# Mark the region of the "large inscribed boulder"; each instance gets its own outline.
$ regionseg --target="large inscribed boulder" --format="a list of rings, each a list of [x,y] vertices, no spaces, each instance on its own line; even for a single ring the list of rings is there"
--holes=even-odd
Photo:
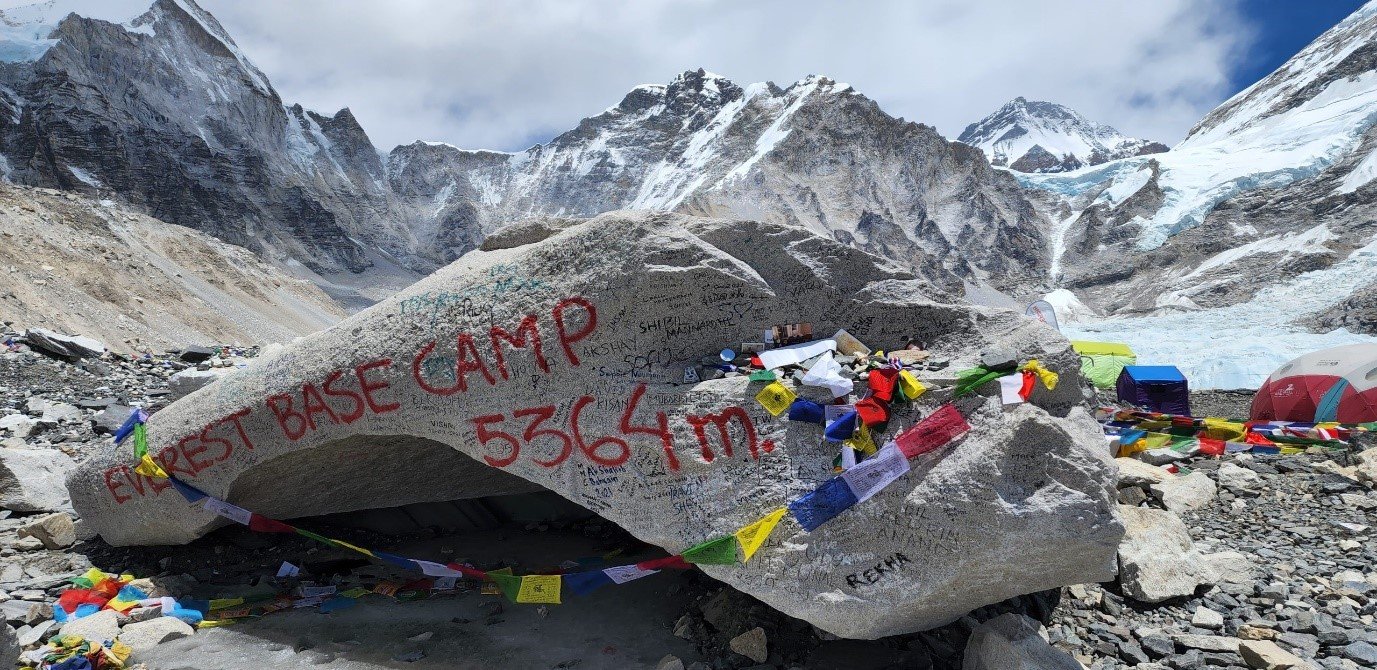
[[[808,533],[788,515],[747,564],[701,566],[708,574],[839,636],[871,638],[943,625],[970,610],[1014,595],[1113,578],[1122,528],[1114,508],[1114,470],[1095,421],[1079,405],[1078,358],[1056,331],[1014,312],[935,302],[929,285],[873,257],[796,227],[616,211],[587,221],[541,221],[500,230],[477,250],[412,287],[321,333],[306,338],[153,414],[148,425],[150,450],[166,471],[236,505],[280,519],[359,509],[549,488],[673,554],[745,526],[829,481],[839,446],[822,438],[822,426],[774,416],[755,399],[767,383],[721,374],[703,359],[760,340],[771,327],[808,322],[817,339],[844,329],[869,347],[888,350],[914,338],[951,367],[928,376],[930,391],[909,405],[896,405],[882,442],[946,403],[954,370],[974,366],[986,350],[1039,361],[1064,377],[1054,391],[1038,386],[1029,403],[1004,411],[994,381],[957,405],[972,429],[959,440],[915,457],[895,482]],[[183,543],[225,522],[187,504],[164,482],[137,475],[130,450],[112,448],[82,465],[68,480],[76,511],[112,544]],[[800,397],[830,403],[833,391],[785,380]],[[867,385],[858,379],[848,402],[859,400]]]

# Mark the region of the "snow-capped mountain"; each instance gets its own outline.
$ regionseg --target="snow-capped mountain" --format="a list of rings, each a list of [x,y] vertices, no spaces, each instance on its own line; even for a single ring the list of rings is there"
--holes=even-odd
[[[1374,271],[1377,267],[1377,48],[1377,2],[1370,2],[1306,47],[1277,70],[1213,110],[1169,153],[1125,159],[1061,174],[1019,175],[1021,183],[1044,194],[1035,199],[1053,221],[1051,269],[1059,284],[1104,314],[1140,316],[1101,324],[1095,337],[1115,337],[1196,367],[1197,372],[1246,387],[1291,356],[1313,348],[1353,340],[1351,332],[1376,333]]]
[[[156,0],[145,14],[120,24],[67,13],[59,0],[0,13],[0,169],[10,181],[120,199],[166,221],[198,228],[310,274],[324,286],[374,281],[349,277],[371,267],[370,273],[427,272],[473,248],[494,228],[531,215],[591,215],[617,208],[687,211],[795,222],[896,259],[949,286],[993,284],[1003,287],[1046,277],[1044,223],[1012,176],[992,169],[975,150],[943,140],[932,128],[887,116],[869,98],[824,77],[811,77],[783,89],[768,82],[741,86],[715,74],[688,71],[667,84],[638,86],[616,105],[549,142],[518,153],[464,150],[433,141],[398,147],[383,158],[347,109],[325,116],[285,102],[214,18],[190,0]]]
[[[1040,281],[1045,277],[1043,223],[1011,177],[990,167],[974,149],[944,140],[933,128],[890,117],[848,85],[812,76],[783,89],[768,82],[740,86],[723,77],[700,70],[684,73],[665,85],[642,85],[632,90],[620,103],[546,144],[515,154],[463,150],[443,144],[420,142],[396,148],[388,157],[388,181],[394,191],[421,205],[418,236],[433,235],[444,248],[461,249],[480,231],[533,215],[584,216],[619,208],[666,210],[793,223],[902,261],[934,280],[959,288],[959,280],[1010,287],[1022,280]]]
[[[966,126],[957,141],[982,149],[993,166],[1005,166],[1021,172],[1040,173],[1063,172],[1122,158],[1164,152],[1168,148],[1161,143],[1128,137],[1109,126],[1092,121],[1066,106],[1045,101],[1029,101],[1022,97],[1017,97],[980,121]]]

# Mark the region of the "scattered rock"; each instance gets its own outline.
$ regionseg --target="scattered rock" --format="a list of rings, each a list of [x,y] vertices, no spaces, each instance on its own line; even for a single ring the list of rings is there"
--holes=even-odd
[[[1202,606],[1197,608],[1191,619],[1191,624],[1200,628],[1212,630],[1218,630],[1224,627],[1224,616],[1206,607]]]
[[[92,641],[101,642],[113,641],[119,636],[120,630],[117,612],[110,610],[103,610],[93,614],[65,623],[58,632],[60,636],[76,635]]]
[[[1221,636],[1192,634],[1178,634],[1172,638],[1178,646],[1188,649],[1196,649],[1208,652],[1237,652],[1241,643],[1237,638]]]
[[[756,627],[731,639],[729,643],[729,649],[758,663],[764,663],[768,657],[766,633],[762,627]]]
[[[1081,670],[1080,664],[1068,654],[1051,646],[1040,634],[1041,627],[1035,619],[1019,614],[1007,613],[974,626],[965,648],[962,670]]]
[[[1115,458],[1115,463],[1118,468],[1119,476],[1118,484],[1121,488],[1127,486],[1140,487],[1146,489],[1154,484],[1158,484],[1177,476],[1157,466],[1149,464],[1137,459],[1125,457]]]
[[[47,620],[32,625],[25,630],[20,631],[18,635],[18,642],[21,647],[27,647],[41,642],[49,631],[56,626],[56,622],[52,620]]]
[[[1303,659],[1286,651],[1271,641],[1261,640],[1245,640],[1240,642],[1238,652],[1249,667],[1258,670],[1286,670],[1293,669],[1297,670],[1310,669],[1314,667]]]
[[[208,385],[235,371],[231,368],[215,368],[208,370],[187,369],[173,374],[168,380],[168,386],[171,392],[171,399],[180,399]]]
[[[31,347],[55,357],[73,361],[82,358],[95,358],[105,354],[106,348],[99,340],[82,336],[63,335],[43,328],[29,328],[22,336],[23,341]]]
[[[38,421],[24,414],[18,413],[0,416],[0,430],[7,431],[9,435],[18,438],[28,438],[38,426]]]
[[[685,670],[684,662],[679,658],[671,654],[667,654],[656,663],[655,670]]]
[[[1173,512],[1181,512],[1203,508],[1215,499],[1217,492],[1217,487],[1213,480],[1203,472],[1196,471],[1188,475],[1175,477],[1150,486],[1150,490],[1154,496],[1160,500],[1167,509]]]
[[[60,549],[70,546],[76,542],[76,531],[72,517],[68,514],[59,512],[44,516],[21,527],[19,531],[19,537],[34,537],[41,541],[45,548],[52,550]]]
[[[130,647],[135,652],[148,649],[168,641],[193,635],[195,631],[186,623],[174,617],[168,616],[162,616],[145,621],[127,624],[120,630],[119,639]]]
[[[71,509],[64,478],[77,466],[73,459],[60,451],[49,449],[30,449],[0,448],[0,508],[23,512],[43,512],[66,511]]]
[[[1192,595],[1200,584],[1208,582],[1212,577],[1195,547],[1184,524],[1172,513],[1155,509],[1120,506],[1120,512],[1125,522],[1126,533],[1118,548],[1120,567],[1119,582],[1126,595],[1141,602],[1155,603],[1172,598]]]
[[[22,648],[18,641],[18,637],[14,628],[3,622],[0,622],[0,661],[6,665],[0,667],[13,667],[21,652]]]
[[[1236,494],[1245,495],[1256,495],[1261,485],[1261,477],[1255,472],[1249,469],[1241,467],[1231,462],[1223,462],[1216,472],[1216,478],[1220,486]]]

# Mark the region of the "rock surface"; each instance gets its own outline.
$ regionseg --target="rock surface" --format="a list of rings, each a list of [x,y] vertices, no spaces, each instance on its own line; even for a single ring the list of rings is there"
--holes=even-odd
[[[3,622],[0,622],[0,662],[4,663],[8,666],[13,665],[17,659],[21,651],[17,636],[14,628]]]
[[[1150,491],[1169,511],[1180,512],[1202,508],[1214,500],[1217,493],[1217,484],[1204,472],[1193,472],[1188,475],[1171,478],[1150,486]]]
[[[60,451],[5,447],[0,449],[0,508],[23,512],[62,511],[71,509],[64,480],[66,476],[77,465],[70,457]]]
[[[1036,358],[1063,374],[1063,384],[1006,413],[994,398],[963,401],[973,431],[961,442],[918,459],[898,482],[808,534],[787,518],[747,566],[703,566],[706,573],[842,637],[875,637],[941,625],[980,605],[1045,588],[1110,579],[1121,529],[1112,505],[1113,471],[1074,382],[1078,359],[1054,332],[1011,312],[933,303],[925,283],[862,253],[796,228],[668,215],[613,213],[588,222],[544,227],[544,240],[524,226],[490,237],[483,247],[414,287],[152,416],[149,447],[169,471],[234,504],[277,518],[549,488],[673,553],[736,530],[830,479],[835,449],[819,440],[819,427],[770,417],[753,398],[762,386],[739,375],[686,384],[684,370],[727,346],[756,340],[771,325],[810,321],[818,334],[845,328],[874,347],[891,348],[915,334],[959,370],[993,347]],[[76,510],[113,544],[186,542],[224,522],[188,508],[177,494],[134,475],[129,450],[111,448],[84,463],[68,480]],[[890,428],[895,433],[943,402],[940,389],[895,412]],[[697,429],[723,420],[731,448],[716,430]],[[800,394],[819,398],[817,388],[796,387]]]
[[[89,640],[102,642],[116,640],[120,633],[120,627],[118,621],[118,614],[112,610],[103,610],[96,613],[65,623],[59,631],[59,636],[75,635]]]
[[[38,539],[46,549],[61,549],[72,545],[76,540],[76,531],[72,517],[64,513],[53,513],[37,519],[22,526],[19,532],[19,537],[32,537]]]
[[[123,626],[119,634],[119,639],[131,648],[135,653],[152,648],[165,642],[193,635],[195,631],[190,625],[176,618],[168,616],[161,616],[145,621],[130,623]]]
[[[962,670],[1081,670],[1080,664],[1068,654],[1052,647],[1039,633],[1041,626],[1037,621],[1022,615],[1009,613],[975,626],[966,647]]]
[[[1197,586],[1209,580],[1209,574],[1184,525],[1179,518],[1169,512],[1147,508],[1121,506],[1120,510],[1126,530],[1118,551],[1120,566],[1120,582],[1126,594],[1138,601],[1152,603],[1193,594]]]

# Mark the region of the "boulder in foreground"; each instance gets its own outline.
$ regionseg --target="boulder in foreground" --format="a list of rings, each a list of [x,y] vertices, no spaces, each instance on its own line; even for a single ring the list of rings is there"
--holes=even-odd
[[[1013,312],[933,302],[929,285],[877,259],[797,227],[617,211],[585,222],[547,221],[500,230],[483,247],[397,295],[328,330],[298,341],[156,413],[147,425],[151,451],[167,471],[216,497],[273,518],[285,519],[366,508],[550,489],[672,553],[733,532],[828,482],[839,446],[822,438],[822,426],[773,416],[755,399],[766,383],[741,376],[716,377],[702,362],[725,348],[741,349],[775,326],[808,322],[817,338],[845,329],[868,346],[888,350],[914,338],[956,370],[976,364],[984,350],[1037,359],[1065,376],[1055,392],[1039,387],[1029,403],[1004,412],[994,382],[960,406],[972,429],[962,440],[915,458],[893,484],[808,533],[788,515],[747,564],[701,566],[706,573],[839,636],[872,638],[942,625],[974,608],[1024,593],[1113,578],[1121,527],[1113,505],[1114,471],[1098,426],[1079,405],[1078,358],[1055,331]],[[109,542],[120,545],[188,542],[225,521],[189,506],[166,483],[137,475],[129,448],[112,448],[83,464],[68,480],[74,507]],[[908,405],[894,405],[886,436],[897,434],[945,403],[945,391],[935,389]],[[800,396],[829,404],[832,390],[786,382]]]

